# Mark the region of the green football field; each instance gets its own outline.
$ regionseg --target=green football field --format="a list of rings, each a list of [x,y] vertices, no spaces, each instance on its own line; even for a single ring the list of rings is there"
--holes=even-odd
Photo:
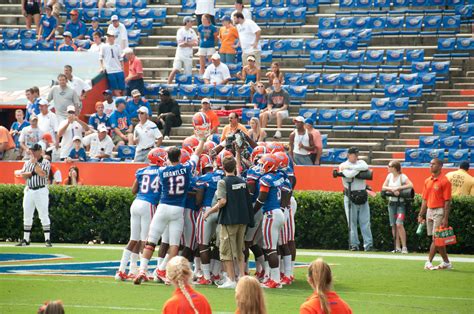
[[[66,313],[139,313],[160,312],[164,301],[171,295],[173,288],[162,284],[146,283],[141,286],[135,286],[130,282],[116,282],[112,277],[104,276],[105,272],[112,275],[121,256],[121,246],[65,246],[57,245],[48,249],[38,245],[24,248],[18,248],[6,243],[0,245],[0,313],[35,313],[41,303],[47,300],[62,299],[65,305]],[[363,253],[353,254],[343,251],[320,251],[300,250],[297,261],[308,262],[322,256],[332,267],[335,283],[335,289],[349,304],[356,313],[474,313],[474,256],[458,255],[452,257],[454,269],[449,271],[423,271],[425,255],[411,254],[404,256],[387,253]],[[267,305],[270,313],[298,313],[299,306],[312,293],[306,281],[306,268],[302,267],[296,270],[296,283],[283,289],[265,290]],[[214,313],[231,313],[235,312],[234,291],[218,289],[214,287],[196,287],[196,289],[208,298]],[[60,257],[60,260],[38,260],[44,256]]]

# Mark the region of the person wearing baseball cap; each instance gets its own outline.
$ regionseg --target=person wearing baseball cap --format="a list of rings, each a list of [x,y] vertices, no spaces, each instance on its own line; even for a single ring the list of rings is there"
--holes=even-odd
[[[74,138],[78,136],[82,139],[84,133],[89,131],[89,126],[83,121],[76,116],[77,112],[75,106],[71,105],[67,107],[67,119],[60,122],[59,127],[58,134],[58,138],[61,138],[60,149],[60,159],[62,160],[66,159],[69,155],[74,146],[73,142]]]
[[[69,31],[65,31],[63,34],[63,36],[64,40],[62,44],[58,46],[57,51],[77,51],[77,47],[74,43],[72,37],[72,33]]]
[[[86,33],[86,38],[91,39],[93,39],[93,34],[97,32],[100,34],[100,37],[103,37],[105,34],[103,30],[104,29],[101,29],[99,25],[99,21],[98,17],[93,16],[91,20],[91,27],[89,27]]]
[[[134,162],[145,162],[147,158],[148,152],[155,147],[159,147],[163,141],[163,137],[156,124],[149,120],[149,115],[151,111],[145,106],[142,106],[137,110],[139,119],[139,123],[135,126],[133,134],[133,141],[136,146]]]
[[[223,85],[227,84],[230,78],[231,78],[229,69],[225,64],[220,61],[220,56],[218,53],[214,53],[211,58],[211,63],[206,69],[204,73],[203,78],[206,84],[219,85]]]
[[[143,72],[143,68],[141,60],[135,55],[132,48],[125,48],[123,53],[128,63],[129,67],[129,74],[125,79],[127,96],[131,96],[131,91],[138,90],[143,96],[145,89],[144,85]]]
[[[32,114],[29,118],[30,125],[22,129],[19,138],[19,142],[21,150],[23,154],[24,159],[31,158],[28,154],[29,149],[32,145],[41,141],[44,132],[38,127],[38,117],[36,114]]]
[[[220,126],[220,122],[219,118],[215,112],[211,109],[211,101],[207,98],[203,98],[201,101],[201,109],[200,111],[206,114],[209,120],[211,125],[210,130],[210,134],[213,134],[218,133],[218,127]]]
[[[193,47],[198,46],[198,37],[196,33],[192,28],[193,26],[194,18],[187,16],[183,18],[183,26],[178,29],[176,38],[178,45],[176,50],[175,57],[173,63],[173,68],[168,78],[168,84],[172,84],[174,80],[175,76],[179,71],[183,70],[184,75],[191,76],[192,74],[193,60],[192,62],[193,54]]]
[[[114,99],[112,96],[113,94],[111,90],[107,89],[105,90],[104,90],[102,94],[103,98],[104,112],[109,119],[111,115],[116,109],[116,104]]]
[[[131,91],[131,93],[132,97],[128,97],[127,100],[126,107],[126,111],[130,120],[135,126],[137,122],[138,124],[138,109],[143,106],[147,108],[148,110],[148,114],[150,115],[152,114],[152,110],[150,105],[148,101],[143,97],[138,89],[135,89]]]
[[[206,61],[209,62],[209,57],[216,53],[215,45],[217,45],[218,29],[211,21],[211,15],[206,13],[201,16],[202,24],[198,25],[197,31],[200,38],[199,45],[199,49],[197,54],[199,57],[200,68],[199,69],[199,74],[202,75],[205,69]]]
[[[121,98],[116,98],[115,103],[117,108],[111,115],[109,119],[109,124],[112,131],[112,138],[114,145],[118,146],[128,144],[133,145],[133,126],[131,122],[125,109],[126,107],[126,102],[124,98],[120,97]]]
[[[72,34],[72,38],[73,40],[80,39],[84,39],[87,31],[85,23],[82,22],[79,18],[79,13],[78,11],[74,9],[69,12],[70,20],[67,21],[64,28],[64,32],[69,32]]]
[[[106,125],[108,122],[108,118],[104,111],[104,106],[103,102],[100,101],[96,102],[95,107],[96,112],[89,117],[88,126],[89,124],[90,130],[91,131],[93,131],[98,130],[98,126],[101,125]]]
[[[242,68],[241,78],[244,82],[244,84],[251,86],[253,91],[255,83],[260,82],[261,76],[261,72],[260,68],[256,66],[255,60],[256,60],[254,56],[250,54],[247,58],[247,65]]]
[[[123,61],[122,48],[115,42],[117,34],[112,23],[107,31],[106,38],[106,43],[104,43],[100,51],[99,56],[99,61],[101,65],[101,71],[106,73],[109,87],[113,92],[114,96],[122,96],[125,89],[125,80],[123,68]],[[128,47],[128,41],[127,44]]]
[[[90,157],[102,161],[111,157],[114,146],[114,144],[111,138],[108,134],[108,130],[105,124],[102,123],[97,126],[97,132],[92,133],[84,137],[82,141],[83,145],[87,148]]]
[[[115,34],[116,37],[118,41],[117,43],[123,51],[125,49],[129,47],[128,34],[125,25],[119,21],[119,19],[117,15],[112,15],[111,17],[110,24],[107,30],[107,34]]]
[[[163,88],[160,91],[160,102],[158,106],[158,115],[156,123],[159,129],[163,129],[164,137],[165,140],[169,140],[170,133],[172,128],[181,126],[182,122],[179,105],[176,100],[171,97],[170,93],[167,89]]]
[[[235,63],[236,54],[235,43],[238,38],[239,38],[237,28],[233,25],[231,21],[231,16],[226,15],[221,19],[222,25],[219,31],[218,37],[219,37],[221,44],[219,51],[219,53],[221,56],[221,61],[225,64],[231,64]]]
[[[310,118],[306,118],[304,122],[304,126],[310,135],[311,134],[313,137],[314,145],[315,147],[313,151],[312,150],[310,155],[311,159],[315,165],[319,165],[323,147],[321,134],[318,130],[314,128],[314,120]]]
[[[58,120],[56,114],[49,110],[49,104],[47,100],[42,98],[39,102],[40,109],[40,113],[38,115],[38,127],[44,134],[49,133],[52,138],[54,144],[59,144],[57,135],[58,129]]]
[[[301,116],[298,116],[293,119],[296,129],[290,134],[289,141],[289,152],[296,165],[314,165],[310,157],[310,153],[314,150],[315,147],[312,135],[305,129],[304,124],[305,119]]]
[[[52,14],[52,6],[48,5],[46,6],[45,7],[45,13],[41,18],[39,22],[39,26],[38,35],[39,39],[45,40],[47,41],[51,40],[55,38],[55,34],[58,24],[58,20]]]
[[[87,157],[85,149],[82,146],[82,136],[74,136],[73,139],[73,147],[71,150],[67,159],[68,162],[77,161],[87,161]]]

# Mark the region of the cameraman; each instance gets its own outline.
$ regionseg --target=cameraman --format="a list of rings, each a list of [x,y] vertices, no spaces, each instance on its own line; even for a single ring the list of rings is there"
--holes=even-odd
[[[406,175],[401,173],[401,165],[399,161],[393,160],[388,164],[388,174],[382,188],[382,191],[386,191],[386,194],[389,194],[389,203],[388,208],[390,225],[392,228],[392,234],[395,241],[395,248],[393,253],[400,253],[407,254],[408,252],[406,242],[406,232],[404,228],[404,221],[406,213],[406,206],[405,199],[400,196],[400,191],[406,189],[413,188],[413,185]],[[400,248],[400,241],[402,247]]]
[[[370,211],[368,201],[368,195],[366,189],[366,184],[365,179],[361,179],[357,178],[360,172],[368,170],[368,166],[365,161],[357,159],[359,151],[355,146],[348,149],[348,160],[339,165],[339,171],[342,178],[344,189],[344,201],[346,216],[349,222],[349,216],[350,218],[350,247],[351,251],[358,251],[360,243],[357,228],[357,220],[359,220],[362,235],[364,242],[364,247],[365,251],[369,251],[373,250],[373,241],[370,226]]]

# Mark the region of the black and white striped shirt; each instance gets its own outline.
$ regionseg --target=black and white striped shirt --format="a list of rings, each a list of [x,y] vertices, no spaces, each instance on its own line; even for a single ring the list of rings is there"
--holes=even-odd
[[[39,163],[42,170],[46,172],[46,176],[42,177],[35,173],[31,178],[27,179],[27,186],[32,189],[36,189],[40,187],[46,186],[48,182],[48,177],[51,165],[50,164],[49,160],[45,159],[46,158],[42,158],[37,162]],[[24,172],[32,172],[36,166],[29,160],[25,162],[25,163],[22,170]]]

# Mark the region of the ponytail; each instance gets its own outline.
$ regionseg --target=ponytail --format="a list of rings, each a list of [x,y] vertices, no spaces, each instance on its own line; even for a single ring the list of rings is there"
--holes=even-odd
[[[198,310],[195,307],[191,297],[189,293],[186,289],[186,287],[183,281],[184,280],[178,280],[178,282],[177,283],[179,288],[194,311],[195,314],[199,314]]]
[[[168,279],[178,287],[186,299],[193,310],[195,314],[199,314],[199,313],[195,306],[189,293],[186,288],[186,284],[188,283],[192,273],[189,265],[189,261],[185,258],[181,256],[176,256],[171,259],[167,264],[166,268],[166,272]]]
[[[326,294],[326,293],[330,291],[332,283],[332,274],[329,265],[320,258],[311,263],[308,269],[308,276],[310,280],[312,286],[315,291],[319,297],[322,311],[326,314],[330,314],[331,312]]]

